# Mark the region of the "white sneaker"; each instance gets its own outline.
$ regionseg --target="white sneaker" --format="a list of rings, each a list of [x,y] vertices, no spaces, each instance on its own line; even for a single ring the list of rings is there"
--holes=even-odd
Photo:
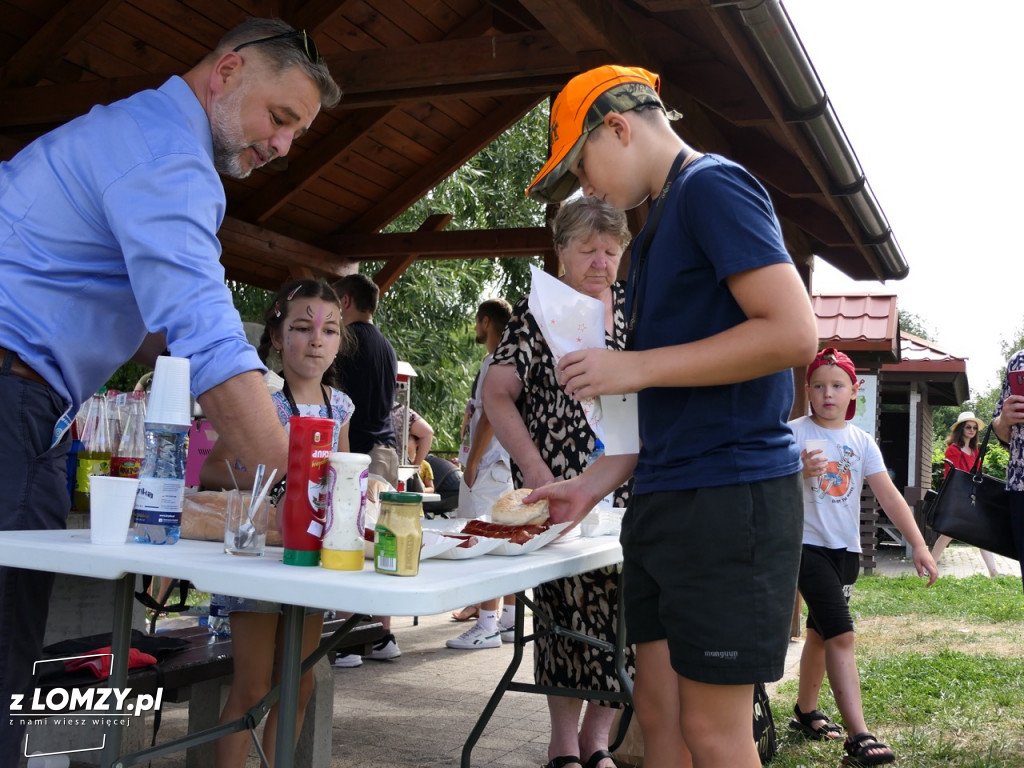
[[[490,633],[478,624],[456,637],[445,642],[448,648],[470,650],[501,647],[502,642],[499,630]]]
[[[515,641],[515,632],[514,625],[505,626],[499,622],[498,627],[502,643],[511,643]]]
[[[393,634],[389,633],[381,640],[374,644],[371,653],[363,657],[364,659],[379,660],[392,660],[402,655]]]
[[[363,662],[362,657],[358,654],[348,654],[344,655],[338,655],[332,665],[337,668],[353,668],[361,666]]]

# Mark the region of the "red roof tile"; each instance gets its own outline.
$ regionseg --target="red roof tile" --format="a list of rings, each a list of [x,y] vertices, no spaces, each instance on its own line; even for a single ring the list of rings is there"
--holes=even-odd
[[[889,353],[895,361],[899,347],[898,336],[898,316],[895,294],[853,293],[849,294],[812,294],[811,299],[817,322],[819,341],[824,344],[833,343],[847,351],[865,351]]]
[[[956,356],[934,343],[898,329],[898,314],[895,294],[854,293],[850,294],[812,294],[811,299],[817,322],[819,342],[822,346],[833,345],[850,354],[858,368],[867,367],[879,369],[889,382],[918,381],[928,385],[932,405],[956,405],[966,400],[969,395],[965,359]]]

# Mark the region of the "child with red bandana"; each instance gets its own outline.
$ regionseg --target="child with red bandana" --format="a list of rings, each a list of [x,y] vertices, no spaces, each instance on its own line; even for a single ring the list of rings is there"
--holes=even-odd
[[[912,546],[916,573],[929,576],[928,587],[934,583],[939,572],[909,507],[887,473],[880,452],[871,435],[852,424],[860,384],[851,358],[831,347],[820,351],[807,369],[807,393],[812,414],[788,422],[800,447],[810,440],[824,440],[826,449],[802,450],[805,522],[798,588],[808,607],[807,634],[801,658],[798,697],[790,727],[815,740],[842,738],[842,728],[816,709],[825,671],[847,732],[844,765],[871,766],[894,762],[894,753],[868,731],[863,715],[859,677],[855,659],[853,626],[848,601],[859,572],[860,546],[860,495],[865,480],[887,515]]]

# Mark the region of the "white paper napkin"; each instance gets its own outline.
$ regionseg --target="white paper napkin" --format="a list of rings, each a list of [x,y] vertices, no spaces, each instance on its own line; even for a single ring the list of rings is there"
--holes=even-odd
[[[554,357],[555,365],[567,353],[581,349],[605,347],[604,303],[599,300],[580,293],[556,278],[531,265],[532,282],[529,297],[529,306]],[[599,398],[587,398],[580,400],[586,419],[598,438],[605,442],[601,407]]]

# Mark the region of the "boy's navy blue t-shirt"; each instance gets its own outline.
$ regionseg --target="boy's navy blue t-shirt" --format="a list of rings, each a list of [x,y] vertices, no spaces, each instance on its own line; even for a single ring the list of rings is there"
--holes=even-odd
[[[642,350],[675,345],[706,338],[743,322],[747,318],[725,285],[726,278],[741,271],[792,261],[783,244],[781,229],[766,191],[746,170],[725,158],[708,154],[683,169],[664,200],[665,210],[646,258],[637,293],[638,314],[633,349]],[[749,381],[715,387],[649,388],[639,392],[639,426],[642,445],[635,473],[635,493],[679,490],[761,481],[791,474],[801,469],[799,451],[788,426],[794,395],[792,371],[786,370]],[[627,297],[632,298],[637,258],[634,254]],[[627,304],[626,317],[633,309]]]

